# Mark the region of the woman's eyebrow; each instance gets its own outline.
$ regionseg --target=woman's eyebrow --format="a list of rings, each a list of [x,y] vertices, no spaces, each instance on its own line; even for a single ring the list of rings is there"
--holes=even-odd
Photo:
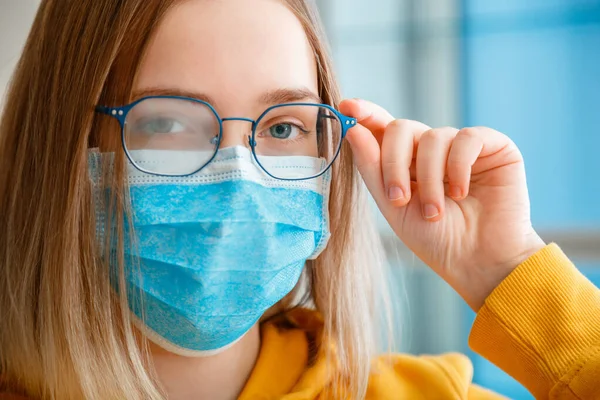
[[[173,88],[149,87],[151,88],[145,88],[134,92],[132,97],[134,101],[141,98],[151,96],[171,96],[186,97],[195,99],[203,101],[212,105],[214,105],[213,100],[209,96],[199,92],[190,91],[181,89]]]
[[[298,88],[282,88],[269,91],[258,97],[261,104],[268,105],[274,105],[284,103],[297,102],[304,101],[308,102],[321,103],[322,99],[315,93],[311,90],[305,87]],[[211,97],[203,93],[174,88],[150,87],[135,91],[132,96],[134,101],[141,98],[151,96],[175,96],[192,98],[204,101],[214,106],[215,103]]]
[[[282,88],[266,92],[259,98],[260,102],[266,105],[273,105],[285,103],[304,101],[310,102],[321,103],[322,99],[310,89],[303,87],[298,88]]]

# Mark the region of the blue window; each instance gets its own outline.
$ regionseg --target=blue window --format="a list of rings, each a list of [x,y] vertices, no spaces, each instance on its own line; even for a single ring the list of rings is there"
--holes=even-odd
[[[515,0],[500,2],[489,0],[463,0],[462,87],[464,125],[484,125],[493,127],[509,135],[519,146],[525,156],[532,206],[532,217],[536,228],[546,230],[598,227],[600,221],[600,179],[596,176],[600,171],[600,158],[595,154],[600,147],[600,0]]]

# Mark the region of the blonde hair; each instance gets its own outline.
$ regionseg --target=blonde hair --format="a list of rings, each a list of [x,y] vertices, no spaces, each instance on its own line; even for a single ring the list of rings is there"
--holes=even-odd
[[[96,235],[95,205],[88,170],[88,151],[91,146],[116,153],[114,168],[108,178],[113,194],[109,208],[118,222],[126,214],[127,202],[123,154],[119,150],[117,125],[94,113],[95,104],[128,104],[136,73],[150,37],[163,16],[178,0],[101,0],[74,2],[43,0],[10,85],[0,125],[0,322],[0,372],[7,388],[35,398],[62,399],[161,399],[165,396],[151,367],[147,346],[140,346],[133,331],[125,294],[115,295]],[[329,358],[336,364],[331,388],[345,387],[344,397],[359,398],[365,396],[370,368],[370,360],[378,346],[381,304],[386,304],[382,253],[377,233],[369,222],[365,191],[354,166],[350,149],[345,142],[340,156],[334,165],[330,206],[332,236],[327,248],[318,259],[306,265],[311,300],[324,319],[324,342],[332,342]],[[335,106],[341,101],[318,15],[309,0],[284,0],[304,26],[318,63],[320,94],[325,102]],[[118,224],[109,233],[121,243],[117,258],[109,260],[120,266],[120,280],[123,285],[123,227]],[[282,303],[284,308],[295,306],[287,300]],[[384,312],[385,320],[391,320],[390,312]]]

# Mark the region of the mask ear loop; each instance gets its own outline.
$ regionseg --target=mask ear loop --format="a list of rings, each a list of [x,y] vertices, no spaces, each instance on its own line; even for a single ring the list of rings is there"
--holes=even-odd
[[[320,191],[323,198],[321,206],[321,211],[322,215],[320,229],[320,237],[314,252],[307,260],[315,260],[322,252],[326,247],[331,235],[330,230],[329,202],[331,186],[331,168],[330,168],[317,178],[315,179],[320,179],[321,185],[321,189]],[[326,164],[326,160],[322,160],[323,164]]]
[[[103,211],[102,200],[102,163],[103,155],[97,147],[88,150],[88,172],[91,184],[92,196],[94,203],[95,229],[96,235],[96,242],[98,243],[100,254],[103,254],[104,248],[104,235],[106,223],[105,218],[105,212]]]

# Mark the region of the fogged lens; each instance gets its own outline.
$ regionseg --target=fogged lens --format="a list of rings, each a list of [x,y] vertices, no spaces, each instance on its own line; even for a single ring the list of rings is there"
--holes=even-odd
[[[254,138],[256,143],[255,150],[259,163],[268,173],[277,178],[286,179],[304,179],[318,175],[324,171],[332,162],[338,151],[341,142],[342,126],[340,120],[333,111],[326,107],[318,105],[287,105],[283,104],[266,112],[257,122]]]
[[[174,98],[153,97],[145,99],[135,105],[129,112],[125,121],[124,137],[126,149],[132,162],[139,168],[147,172],[165,175],[187,175],[196,172],[209,162],[217,151],[220,126],[218,118],[212,109],[205,104],[197,101]]]

